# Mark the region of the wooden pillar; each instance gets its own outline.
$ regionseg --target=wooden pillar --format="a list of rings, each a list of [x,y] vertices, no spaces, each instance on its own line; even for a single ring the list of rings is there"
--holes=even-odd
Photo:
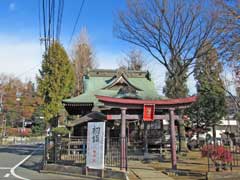
[[[169,109],[170,113],[169,111],[170,128],[171,145],[171,157],[172,165],[172,169],[176,170],[177,169],[177,165],[176,150],[176,134],[175,130],[174,115],[174,109]]]
[[[121,143],[120,158],[120,168],[121,170],[125,170],[126,168],[126,108],[121,108],[121,134],[120,139],[121,137]]]

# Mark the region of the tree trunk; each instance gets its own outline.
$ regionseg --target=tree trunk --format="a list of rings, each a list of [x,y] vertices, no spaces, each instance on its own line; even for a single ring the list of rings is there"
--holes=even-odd
[[[216,132],[215,125],[213,125],[212,128],[213,140],[213,144],[216,145]]]
[[[144,155],[148,155],[148,126],[147,122],[144,122]]]
[[[197,143],[198,148],[200,144],[199,141],[199,133],[198,129],[196,133]]]
[[[185,134],[184,119],[183,121],[182,116],[180,116],[181,119],[179,121],[180,132],[179,133],[180,138],[178,139],[180,140],[179,145],[179,152],[184,152],[188,151],[186,139]]]

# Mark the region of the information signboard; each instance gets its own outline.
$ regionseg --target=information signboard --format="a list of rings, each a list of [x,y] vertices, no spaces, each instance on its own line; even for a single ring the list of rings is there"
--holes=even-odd
[[[88,168],[95,169],[104,169],[104,156],[105,138],[105,122],[89,122],[88,124],[87,143],[87,158],[86,165]]]

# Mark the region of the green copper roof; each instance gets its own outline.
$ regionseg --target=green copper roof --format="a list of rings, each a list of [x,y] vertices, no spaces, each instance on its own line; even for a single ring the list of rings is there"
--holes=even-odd
[[[160,99],[153,82],[148,76],[148,72],[140,71],[133,71],[121,72],[114,70],[109,70],[105,71],[107,72],[106,74],[104,70],[91,70],[84,78],[84,93],[76,97],[75,97],[68,99],[63,100],[63,103],[91,103],[93,102],[95,106],[101,106],[102,104],[97,100],[96,95],[100,95],[114,97],[125,97],[129,94],[127,93],[126,92],[126,96],[117,94],[119,90],[116,86],[115,90],[114,88],[105,89],[107,86],[114,82],[116,82],[116,79],[124,75],[126,77],[128,82],[139,90],[136,90],[137,94],[136,95],[137,98],[144,99],[150,99],[148,100],[156,99]]]

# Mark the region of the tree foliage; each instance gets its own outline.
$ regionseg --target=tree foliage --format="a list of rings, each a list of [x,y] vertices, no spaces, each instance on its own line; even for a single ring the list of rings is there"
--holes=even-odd
[[[194,127],[199,128],[215,127],[215,125],[219,124],[221,119],[226,115],[226,109],[225,92],[223,86],[224,86],[223,82],[220,77],[220,73],[222,72],[222,67],[218,59],[218,56],[215,48],[209,43],[206,46],[211,49],[206,55],[202,57],[197,59],[194,71],[194,76],[197,81],[197,85],[198,99],[196,103],[191,107],[190,115]],[[215,133],[213,131],[213,136]]]
[[[73,64],[75,75],[75,80],[76,78],[75,85],[74,95],[76,95],[76,96],[82,93],[83,91],[83,77],[87,70],[90,69],[94,68],[96,65],[96,63],[94,57],[93,50],[89,42],[89,38],[86,29],[82,29],[80,33],[80,35],[74,47],[73,58]]]
[[[53,128],[52,132],[57,135],[66,136],[69,132],[69,130],[65,127],[57,127]]]
[[[38,82],[38,90],[44,101],[43,110],[44,114],[44,118],[48,121],[53,120],[58,116],[60,110],[63,108],[61,103],[62,99],[66,98],[70,96],[73,90],[74,86],[74,74],[73,69],[66,52],[60,43],[56,42],[50,45],[48,51],[44,55],[43,61],[42,63],[42,67],[40,71],[40,77],[37,78]]]
[[[179,64],[179,61],[181,64],[181,60],[177,60],[171,59],[170,62],[170,67],[172,72],[174,72],[174,74],[172,76],[168,71],[166,74],[166,79],[165,83],[166,83],[165,87],[163,89],[163,93],[169,98],[182,98],[187,96],[188,95],[187,78],[187,71],[186,69],[183,73],[179,74],[179,71],[181,71]]]
[[[12,126],[16,126],[18,122],[22,121],[23,118],[30,120],[33,114],[33,113],[39,104],[41,104],[41,98],[37,95],[36,90],[33,83],[31,81],[25,82],[23,82],[19,79],[13,76],[9,75],[1,74],[0,77],[0,87],[1,91],[0,93],[2,96],[2,113],[3,111],[7,121],[7,125]]]
[[[46,127],[46,122],[44,120],[43,109],[43,105],[39,106],[38,106],[32,116],[33,124],[32,129],[32,133],[35,135],[43,135]]]

